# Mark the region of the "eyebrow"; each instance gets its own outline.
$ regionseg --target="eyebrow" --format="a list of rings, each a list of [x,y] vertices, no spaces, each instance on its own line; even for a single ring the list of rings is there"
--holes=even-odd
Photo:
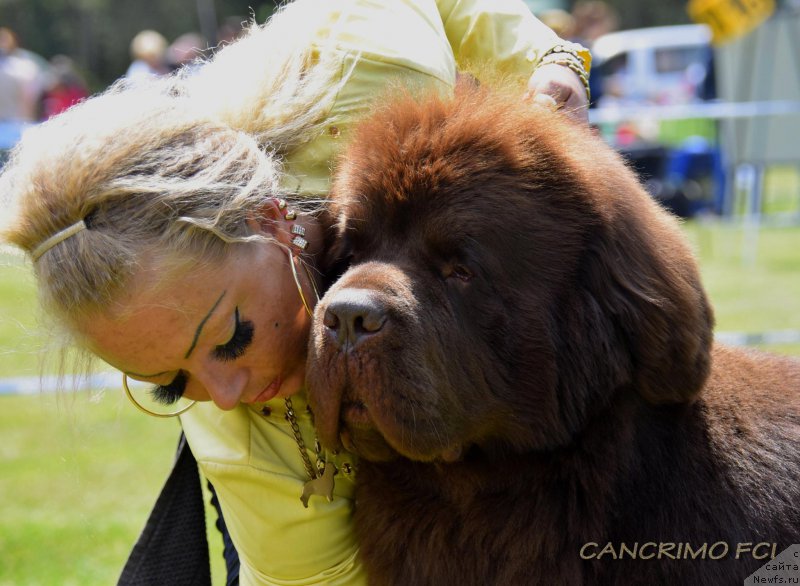
[[[188,358],[191,354],[196,346],[198,340],[204,326],[228,291],[226,289],[216,301],[197,327],[190,347],[184,357],[184,358]],[[164,371],[148,374],[144,374],[127,371],[123,371],[125,375],[140,378],[154,378],[166,374],[172,371]]]
[[[188,358],[192,353],[196,346],[198,340],[203,328],[206,323],[210,318],[228,291],[225,289],[206,315],[202,320],[198,326],[195,332],[194,337],[190,346],[184,357],[184,358]]]

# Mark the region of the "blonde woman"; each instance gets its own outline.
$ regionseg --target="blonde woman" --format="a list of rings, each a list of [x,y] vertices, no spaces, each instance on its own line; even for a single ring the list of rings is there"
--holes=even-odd
[[[303,396],[306,344],[312,309],[329,276],[319,261],[327,243],[324,200],[335,159],[356,121],[393,88],[453,90],[457,63],[479,71],[490,63],[501,75],[517,77],[528,98],[569,109],[577,117],[585,116],[587,54],[581,47],[565,43],[532,17],[520,0],[397,0],[381,3],[368,0],[298,0],[282,9],[271,21],[225,49],[190,78],[169,78],[109,90],[28,133],[0,178],[0,193],[18,200],[20,213],[4,239],[30,254],[44,308],[62,326],[69,341],[121,371],[126,392],[141,408],[142,398],[132,379],[148,383],[160,403],[190,402],[173,408],[204,476],[212,482],[241,563],[241,584],[359,584],[365,581],[351,527],[352,493],[356,464],[348,453],[326,453],[318,446]]]

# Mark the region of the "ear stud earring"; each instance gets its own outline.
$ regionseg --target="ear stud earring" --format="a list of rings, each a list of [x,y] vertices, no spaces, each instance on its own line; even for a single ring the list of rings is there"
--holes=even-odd
[[[308,241],[304,237],[306,232],[304,227],[294,224],[290,230],[292,234],[295,234],[295,237],[290,241],[293,245],[302,250],[305,250],[308,245]]]
[[[290,229],[291,234],[296,235],[291,241],[290,243],[301,250],[305,250],[308,245],[308,241],[304,238],[306,231],[304,227],[296,224],[293,224]],[[286,200],[282,199],[277,199],[277,207],[282,213],[284,219],[288,221],[293,221],[297,219],[297,214],[295,210],[288,207]]]

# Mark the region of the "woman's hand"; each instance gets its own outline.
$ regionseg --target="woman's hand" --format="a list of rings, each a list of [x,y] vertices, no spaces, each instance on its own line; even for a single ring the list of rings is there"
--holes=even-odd
[[[568,67],[554,63],[546,63],[536,68],[529,80],[524,98],[539,104],[553,108],[561,108],[564,112],[577,121],[588,123],[588,111],[589,99],[584,84],[578,75]]]

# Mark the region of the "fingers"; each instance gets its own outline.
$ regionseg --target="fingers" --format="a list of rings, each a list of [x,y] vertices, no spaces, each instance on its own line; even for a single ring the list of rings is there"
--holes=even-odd
[[[555,64],[546,64],[536,69],[529,80],[525,98],[538,105],[554,109],[554,105],[570,117],[581,122],[588,123],[588,96],[581,80],[573,71],[566,67]]]
[[[542,106],[551,110],[556,110],[559,106],[558,102],[552,95],[545,93],[537,93],[532,96],[532,101],[538,105]]]

